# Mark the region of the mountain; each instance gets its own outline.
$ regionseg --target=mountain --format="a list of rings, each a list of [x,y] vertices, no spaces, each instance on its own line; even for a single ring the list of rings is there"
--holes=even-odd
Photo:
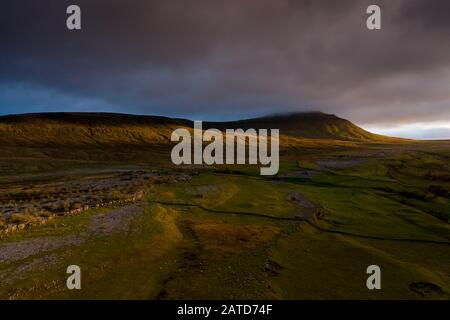
[[[193,124],[191,120],[153,116],[147,116],[107,113],[43,113],[35,114],[0,116],[0,144],[4,146],[54,146],[101,145],[114,146],[152,144],[167,144],[170,140],[170,136],[173,130],[180,127],[192,128]],[[373,134],[355,125],[349,121],[330,114],[316,112],[312,113],[300,113],[270,116],[245,120],[225,122],[204,122],[204,129],[213,127],[221,129],[234,128],[269,128],[281,129],[279,134],[303,138],[369,142],[384,141],[389,138]]]
[[[379,135],[373,134],[357,126],[351,122],[331,114],[327,114],[319,112],[310,112],[306,113],[296,113],[268,116],[258,118],[228,122],[211,122],[205,123],[205,127],[214,127],[222,129],[229,128],[253,128],[257,129],[262,128],[276,128],[280,129],[280,134],[306,138],[321,139],[347,140],[352,141],[376,141],[388,138]]]

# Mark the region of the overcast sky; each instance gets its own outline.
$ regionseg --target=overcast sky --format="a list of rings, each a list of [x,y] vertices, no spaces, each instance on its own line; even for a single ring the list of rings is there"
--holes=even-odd
[[[319,0],[130,0],[126,1],[112,0],[5,0],[0,3],[0,114],[53,111],[103,111],[188,117],[198,119],[234,119],[282,112],[318,110],[338,115],[377,132],[424,138],[450,138],[450,0],[388,0],[384,1],[348,0],[333,1]],[[369,4],[378,4],[382,10],[382,31],[371,31],[366,28],[366,9]],[[82,31],[66,30],[66,7],[77,3],[82,9]]]

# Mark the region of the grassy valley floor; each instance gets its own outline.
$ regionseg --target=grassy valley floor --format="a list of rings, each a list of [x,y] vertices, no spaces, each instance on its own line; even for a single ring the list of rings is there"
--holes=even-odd
[[[73,189],[63,191],[72,195],[87,185],[95,191],[101,181],[109,181],[114,187],[103,185],[97,196],[124,194],[142,191],[143,197],[131,202],[90,208],[75,215],[58,215],[44,224],[27,228],[4,236],[0,241],[0,299],[322,299],[450,299],[450,208],[447,154],[433,151],[420,155],[413,151],[374,158],[307,158],[297,161],[284,161],[279,176],[265,179],[248,167],[185,170],[181,173],[165,169],[134,169],[86,172],[73,169],[69,186]],[[373,264],[380,265],[382,272],[382,290],[368,290],[366,286],[366,267]],[[66,289],[66,267],[75,264],[82,269],[82,290]],[[3,195],[16,196],[11,187],[24,185],[10,177]],[[35,177],[32,189],[49,183],[46,179]],[[57,183],[54,188],[60,192]]]

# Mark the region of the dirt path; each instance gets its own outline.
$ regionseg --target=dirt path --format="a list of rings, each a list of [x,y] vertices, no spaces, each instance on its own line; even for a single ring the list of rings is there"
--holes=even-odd
[[[52,237],[42,237],[29,240],[25,240],[17,242],[13,242],[1,245],[0,246],[0,263],[7,263],[25,259],[34,255],[39,255],[39,254],[55,250],[65,246],[78,245],[83,241],[80,237],[69,235],[71,236],[67,236],[58,238]]]
[[[134,204],[111,210],[103,214],[95,215],[91,218],[90,224],[86,231],[79,235],[72,235],[57,237],[41,237],[25,240],[10,242],[4,244],[0,244],[0,263],[7,263],[25,259],[32,256],[52,251],[67,246],[75,246],[80,244],[93,235],[105,235],[117,232],[124,232],[129,230],[130,224],[133,218],[143,212],[143,208],[138,205]]]
[[[128,232],[130,228],[130,224],[135,217],[143,212],[143,207],[134,204],[126,206],[104,213],[105,214],[96,215],[91,218],[91,222],[87,232],[91,235],[106,235],[117,232]]]

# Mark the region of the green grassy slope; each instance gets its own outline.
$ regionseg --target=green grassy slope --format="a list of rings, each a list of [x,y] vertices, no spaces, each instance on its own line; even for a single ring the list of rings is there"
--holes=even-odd
[[[0,143],[4,146],[64,145],[78,146],[82,145],[119,146],[125,144],[133,145],[164,144],[170,140],[170,135],[174,128],[190,126],[191,122],[187,120],[153,116],[140,116],[121,114],[99,113],[46,113],[44,114],[31,114],[7,116],[0,117]]]
[[[78,146],[82,145],[119,146],[125,144],[131,145],[164,144],[170,142],[170,135],[173,129],[181,127],[192,127],[192,121],[162,117],[103,113],[46,113],[6,116],[0,117],[0,142],[2,146],[67,145]],[[300,113],[291,115],[267,117],[233,122],[205,122],[204,128],[213,127],[222,129],[231,128],[279,128],[282,135],[297,137],[317,139],[329,139],[366,142],[375,141],[394,141],[393,139],[373,134],[362,129],[348,121],[329,114],[317,113]]]
[[[252,119],[228,122],[210,122],[205,124],[206,127],[231,128],[269,128],[280,129],[281,134],[298,137],[320,139],[328,139],[358,141],[393,141],[402,139],[395,139],[371,133],[357,126],[351,122],[333,115],[319,112],[310,112],[308,113],[295,113],[283,115],[276,115]]]

